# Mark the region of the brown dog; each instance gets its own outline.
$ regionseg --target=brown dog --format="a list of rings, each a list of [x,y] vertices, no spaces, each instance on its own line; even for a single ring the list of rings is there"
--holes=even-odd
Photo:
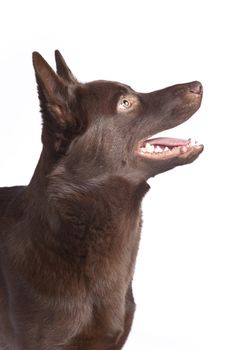
[[[141,221],[141,200],[150,187],[146,181],[151,177],[180,165],[193,162],[203,150],[203,146],[183,140],[167,138],[150,138],[153,134],[174,127],[188,119],[199,108],[202,97],[202,85],[197,82],[178,85],[147,94],[137,93],[128,86],[116,82],[98,81],[85,84],[78,82],[69,69],[60,53],[56,50],[57,75],[38,52],[33,54],[33,58],[43,121],[42,139],[43,147],[39,162],[29,185],[25,187],[1,188],[0,193],[0,350],[118,350],[123,347],[131,327],[135,308],[131,286],[140,237]]]

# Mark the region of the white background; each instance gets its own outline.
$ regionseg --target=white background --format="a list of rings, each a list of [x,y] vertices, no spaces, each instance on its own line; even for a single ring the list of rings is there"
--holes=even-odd
[[[205,145],[205,151],[195,163],[174,170],[150,180],[152,188],[144,201],[144,225],[134,284],[134,290],[138,307],[132,332],[124,349],[129,350],[228,350],[233,349],[233,295],[232,272],[233,268],[232,185],[232,123],[233,115],[232,100],[233,58],[232,51],[233,39],[232,11],[230,1],[179,0],[85,1],[7,1],[0,4],[0,96],[1,100],[0,127],[0,186],[28,183],[38,158],[41,147],[40,140],[41,124],[34,77],[31,61],[31,52],[36,49],[54,66],[53,49],[60,49],[76,76],[83,82],[100,78],[125,82],[139,91],[155,90],[177,83],[200,80],[205,88],[202,106],[193,119],[173,131],[167,131],[166,135],[187,138],[193,136]]]

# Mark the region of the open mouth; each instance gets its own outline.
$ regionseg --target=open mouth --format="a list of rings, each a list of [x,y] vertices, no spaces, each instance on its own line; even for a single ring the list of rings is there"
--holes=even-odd
[[[139,143],[138,150],[138,154],[141,156],[152,159],[167,159],[179,156],[184,156],[189,154],[193,152],[198,153],[203,150],[203,145],[196,141],[192,139],[185,140],[181,139],[171,138],[165,138],[162,137],[158,138],[151,138],[144,140]]]
[[[159,160],[161,166],[161,161],[170,160],[164,164],[175,164],[179,165],[189,163],[196,159],[199,154],[204,150],[204,146],[198,142],[192,139],[182,139],[163,137],[148,136],[147,138],[141,140],[137,145],[136,154],[142,158],[152,160]],[[173,114],[173,118],[166,120],[159,129],[158,132],[174,128],[187,120],[197,111],[200,106],[202,97],[202,87],[201,83],[195,81],[190,83],[182,84],[179,86],[176,85],[164,90],[166,92],[168,90],[179,95],[182,103],[176,106],[176,114]],[[162,120],[162,116],[160,116],[160,121]],[[163,128],[166,124],[167,128]],[[174,117],[177,113],[177,118]],[[167,98],[166,93],[165,96]]]

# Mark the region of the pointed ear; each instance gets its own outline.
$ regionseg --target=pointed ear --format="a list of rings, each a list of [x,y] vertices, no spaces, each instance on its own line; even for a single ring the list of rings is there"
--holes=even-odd
[[[38,52],[33,52],[32,56],[33,58],[33,64],[36,76],[37,81],[40,86],[45,94],[48,100],[55,98],[55,94],[61,89],[63,84],[61,80],[54,71],[44,59]]]
[[[76,79],[67,65],[63,57],[59,51],[60,50],[55,50],[55,58],[57,71],[58,75],[68,82],[71,83],[77,83],[77,79]]]
[[[35,71],[37,81],[38,85],[38,90],[41,107],[42,115],[45,120],[47,113],[52,114],[55,121],[59,124],[63,125],[70,121],[69,104],[68,88],[63,79],[59,77],[44,59],[38,52],[33,52],[33,64]]]

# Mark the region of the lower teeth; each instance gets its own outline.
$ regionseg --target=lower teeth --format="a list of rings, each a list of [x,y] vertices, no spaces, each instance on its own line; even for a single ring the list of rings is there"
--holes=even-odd
[[[158,154],[166,152],[170,152],[180,149],[181,153],[185,153],[188,149],[189,147],[194,146],[198,146],[199,144],[198,142],[192,139],[190,139],[188,144],[184,146],[177,146],[170,148],[166,146],[164,147],[158,146],[160,145],[155,146],[150,144],[151,143],[146,143],[144,147],[141,148],[141,152],[144,153],[154,154],[152,153]]]

